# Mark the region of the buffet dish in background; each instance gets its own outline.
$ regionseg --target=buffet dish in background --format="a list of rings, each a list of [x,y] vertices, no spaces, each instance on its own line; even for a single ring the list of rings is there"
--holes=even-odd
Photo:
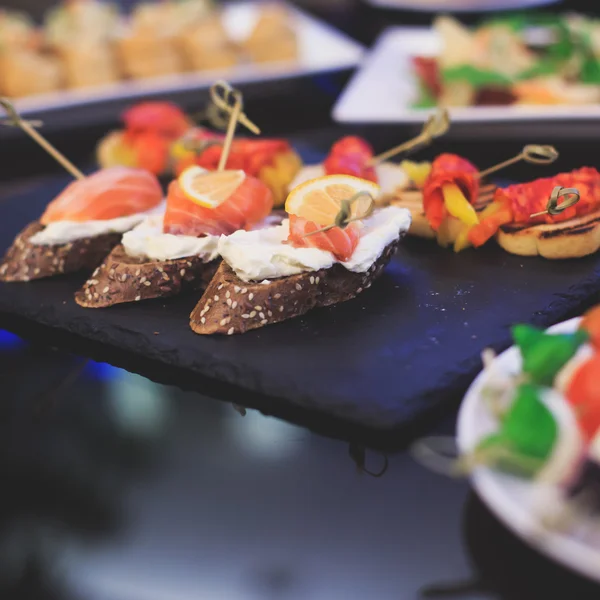
[[[547,131],[546,127],[551,121],[554,133],[570,130],[573,122],[586,122],[586,128],[577,130],[584,135],[596,135],[594,127],[600,116],[600,20],[576,14],[515,13],[489,19],[474,28],[467,27],[455,18],[442,15],[435,18],[431,27],[392,27],[385,30],[338,100],[332,114],[337,121],[347,123],[406,123],[422,121],[425,112],[439,106],[448,107],[454,124],[478,124],[468,130],[475,137],[523,135],[523,126],[532,135]],[[518,123],[518,127],[496,127],[493,131],[479,126],[484,123],[511,123]]]
[[[137,79],[196,71],[227,68],[238,64],[298,60],[298,42],[292,14],[283,6],[275,4],[261,6],[256,20],[248,35],[241,39],[235,38],[226,26],[221,9],[207,0],[168,0],[164,2],[143,2],[135,6],[130,16],[124,16],[115,4],[89,0],[74,2],[65,2],[50,11],[41,27],[36,27],[25,14],[3,10],[0,16],[0,38],[2,50],[0,57],[0,93],[15,98],[59,90],[111,84],[122,80]]]

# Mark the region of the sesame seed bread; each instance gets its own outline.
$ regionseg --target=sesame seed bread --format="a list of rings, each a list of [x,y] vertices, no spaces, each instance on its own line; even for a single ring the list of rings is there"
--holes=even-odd
[[[81,306],[88,308],[102,308],[118,304],[172,296],[180,293],[186,289],[204,289],[213,276],[221,259],[217,259],[207,263],[199,256],[192,256],[173,260],[159,261],[129,256],[120,243],[102,263],[79,291],[75,295],[76,302]]]
[[[267,283],[245,282],[240,279],[226,262],[222,261],[216,273],[199,302],[190,315],[190,326],[194,332],[202,335],[217,334],[233,335],[300,316],[315,308],[331,305],[350,300],[369,287],[381,273],[398,247],[402,235],[385,248],[382,254],[366,273],[355,273],[338,264],[326,269],[289,276],[271,280]]]
[[[99,265],[104,258],[119,242],[122,234],[116,233],[103,234],[93,237],[80,239],[65,244],[53,245],[40,245],[30,243],[28,239],[45,228],[39,221],[34,221],[25,227],[15,239],[11,247],[7,250],[0,268],[0,281],[9,282],[22,282],[69,273],[81,271],[91,271]]]
[[[592,214],[553,224],[544,224],[527,227],[509,225],[501,227],[496,236],[497,243],[508,252],[523,256],[541,256],[548,259],[565,259],[582,257],[597,252],[600,248],[600,210]]]

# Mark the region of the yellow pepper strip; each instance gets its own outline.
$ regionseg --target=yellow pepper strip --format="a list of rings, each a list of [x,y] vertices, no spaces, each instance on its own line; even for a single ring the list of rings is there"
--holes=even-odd
[[[286,199],[288,192],[288,187],[302,166],[302,161],[298,154],[293,151],[289,151],[275,156],[272,165],[266,165],[260,170],[259,177],[273,192],[274,200],[274,206],[279,207],[283,205]]]
[[[431,170],[431,163],[427,162],[421,162],[419,163],[411,161],[405,160],[401,162],[400,167],[403,169],[410,179],[417,187],[422,188]]]
[[[452,242],[452,235],[450,229],[450,223],[448,219],[445,219],[442,223],[438,229],[436,233],[436,238],[438,245],[445,248],[449,246]]]
[[[479,221],[477,213],[472,205],[471,205],[457,185],[451,183],[442,185],[442,192],[444,199],[445,206],[450,214],[464,223],[469,226],[477,225]]]
[[[455,252],[459,252],[471,246],[472,245],[469,239],[469,234],[471,227],[464,224],[456,238],[453,248]]]

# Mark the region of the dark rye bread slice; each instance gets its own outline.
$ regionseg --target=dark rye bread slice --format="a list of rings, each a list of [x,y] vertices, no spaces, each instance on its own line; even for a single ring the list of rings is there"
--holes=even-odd
[[[350,300],[369,287],[381,273],[398,247],[402,235],[397,240],[387,246],[382,254],[366,273],[356,273],[349,271],[341,265],[335,264],[331,268],[274,279],[267,284],[242,281],[225,261],[222,262],[204,294],[190,315],[190,326],[195,333],[206,335],[213,334],[231,334],[241,333],[302,315],[314,308],[323,307]]]
[[[99,265],[107,254],[118,244],[122,235],[118,233],[111,233],[77,240],[65,244],[55,245],[39,245],[33,244],[28,240],[34,235],[45,228],[39,221],[34,221],[25,227],[15,239],[11,247],[7,250],[0,268],[0,281],[9,282],[24,282],[32,280],[85,270],[91,271]]]
[[[102,308],[118,304],[172,296],[180,293],[186,289],[204,289],[217,270],[220,259],[205,263],[200,256],[194,256],[172,260],[161,261],[132,257],[127,254],[120,243],[102,263],[92,276],[75,295],[76,303],[87,308]]]
[[[497,243],[508,252],[523,256],[534,256],[539,255],[548,259],[565,259],[582,257],[597,252],[600,248],[600,210],[587,215],[552,224],[545,224],[530,226],[508,225],[501,227],[496,236]]]

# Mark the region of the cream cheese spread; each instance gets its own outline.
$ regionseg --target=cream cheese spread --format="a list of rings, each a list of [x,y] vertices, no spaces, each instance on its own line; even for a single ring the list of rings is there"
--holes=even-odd
[[[284,220],[281,225],[262,230],[250,231],[238,231],[227,237],[223,236],[219,239],[218,252],[235,272],[239,278],[245,281],[262,281],[327,268],[338,262],[331,252],[315,248],[298,248],[286,243],[289,233],[289,220]],[[360,240],[351,258],[347,261],[339,263],[350,271],[362,273],[367,271],[381,255],[386,247],[409,229],[411,222],[410,212],[406,209],[390,206],[378,210],[363,222]]]

